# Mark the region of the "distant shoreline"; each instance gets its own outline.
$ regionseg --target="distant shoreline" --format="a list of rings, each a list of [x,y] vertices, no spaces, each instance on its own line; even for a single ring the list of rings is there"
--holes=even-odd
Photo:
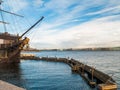
[[[88,48],[76,49],[72,48],[66,49],[24,49],[23,51],[35,52],[44,51],[120,51],[120,47],[113,47],[111,48]]]
[[[26,51],[33,52],[38,52],[42,50],[36,49],[31,49],[33,50],[29,49],[25,49],[21,51],[25,51],[28,52]]]
[[[120,47],[113,47],[111,48],[84,48],[78,49],[80,48],[76,49],[72,48],[64,49],[42,49],[39,51],[120,51]]]
[[[120,50],[39,50],[42,51],[120,51]]]

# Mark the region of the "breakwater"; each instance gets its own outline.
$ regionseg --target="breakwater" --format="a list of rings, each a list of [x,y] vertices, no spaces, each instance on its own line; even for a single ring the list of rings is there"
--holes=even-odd
[[[72,71],[77,73],[80,74],[91,87],[98,87],[98,89],[103,90],[116,90],[117,88],[117,86],[114,80],[108,75],[98,70],[97,70],[94,68],[80,62],[76,60],[71,58],[72,59],[68,58],[64,58],[50,57],[37,57],[33,55],[28,55],[30,56],[24,55],[20,57],[22,58],[20,59],[37,60],[51,61],[58,62],[62,62],[67,64],[71,67]]]

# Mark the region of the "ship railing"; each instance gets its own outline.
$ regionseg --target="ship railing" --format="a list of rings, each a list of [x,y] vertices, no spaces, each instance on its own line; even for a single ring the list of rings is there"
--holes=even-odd
[[[14,46],[18,44],[18,42],[12,42],[14,43],[4,44],[0,44],[0,49],[3,49],[8,48]]]
[[[0,49],[7,49],[7,48],[16,46],[21,44],[25,39],[22,39],[24,40],[16,41],[11,43],[5,44],[0,44]]]
[[[10,46],[10,44],[0,44],[0,49],[2,49],[6,48]]]
[[[19,36],[14,34],[10,34],[6,32],[4,33],[0,33],[0,35],[3,35],[14,36],[12,37],[17,36],[15,37]]]
[[[18,33],[17,35],[6,33],[0,33],[0,39],[5,40],[15,40],[19,38],[19,37]]]

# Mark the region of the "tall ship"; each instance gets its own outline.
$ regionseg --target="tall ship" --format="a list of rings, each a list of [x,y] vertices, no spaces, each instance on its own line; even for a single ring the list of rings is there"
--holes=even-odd
[[[1,4],[4,2],[1,0],[0,1],[0,12],[1,16],[0,25],[4,27],[5,31],[6,32],[1,32],[3,30],[0,30],[0,59],[0,63],[19,63],[20,61],[20,54],[22,49],[27,45],[28,45],[29,41],[29,38],[24,36],[26,35],[25,34],[27,33],[39,23],[44,18],[43,16],[34,24],[29,28],[26,30],[25,31],[22,35],[18,35],[17,33],[17,35],[11,34],[10,33],[6,31],[6,26],[7,22],[5,21],[4,20],[4,15],[1,13],[5,13],[13,15],[20,16],[20,15],[7,11],[6,11],[1,8]]]

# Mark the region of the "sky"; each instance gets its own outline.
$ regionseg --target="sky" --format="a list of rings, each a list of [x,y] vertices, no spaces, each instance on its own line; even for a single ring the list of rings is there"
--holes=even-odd
[[[2,7],[2,8],[18,14],[21,14],[25,17],[22,19],[19,17],[14,16],[18,20],[13,22],[17,25],[13,25],[16,26],[21,23],[21,26],[17,27],[18,29],[19,30],[15,29],[16,32],[21,34],[22,33],[33,24],[42,16],[44,16],[45,17],[42,22],[26,35],[27,36],[31,39],[30,43],[31,47],[42,49],[50,49],[57,48],[55,49],[72,48],[84,48],[105,47],[116,47],[120,46],[120,0],[4,0]],[[5,20],[9,20],[13,21],[14,20],[6,16],[8,18]],[[8,25],[8,29],[10,29],[9,26],[11,25]],[[14,32],[12,31],[10,30],[10,32]],[[26,19],[26,21],[23,20]]]

